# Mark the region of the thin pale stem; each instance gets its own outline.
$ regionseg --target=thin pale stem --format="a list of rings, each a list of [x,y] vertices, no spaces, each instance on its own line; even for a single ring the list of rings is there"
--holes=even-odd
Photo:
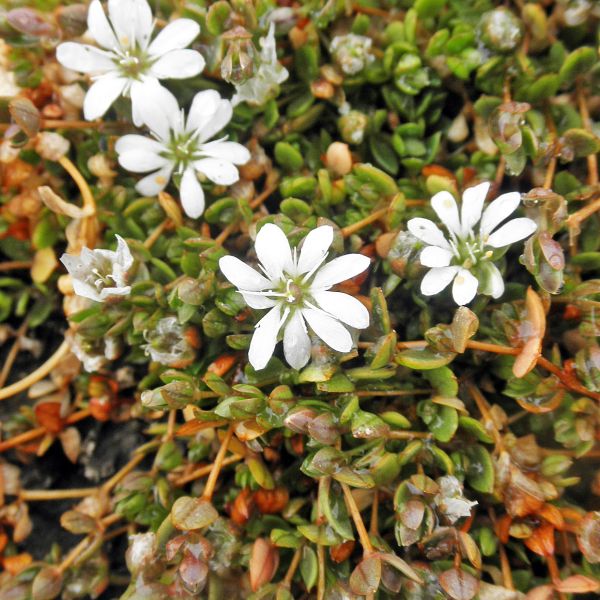
[[[347,507],[351,515],[358,533],[363,550],[364,555],[366,556],[373,553],[373,547],[359,510],[357,506],[351,491],[348,485],[344,483],[341,483],[345,498]]]
[[[86,180],[71,160],[65,156],[62,156],[58,162],[69,174],[76,184],[82,197],[84,208],[91,208],[95,214],[96,207],[93,195]]]
[[[5,271],[28,269],[33,265],[32,261],[7,261],[0,264],[0,272]]]
[[[19,353],[21,344],[21,339],[26,333],[28,325],[27,318],[19,328],[16,333],[14,342],[10,349],[2,368],[0,372],[0,389],[4,386],[10,374],[13,365]]]
[[[589,112],[583,86],[580,79],[577,83],[577,88],[576,92],[578,107],[585,130],[593,134],[592,123]],[[596,154],[593,153],[587,156],[588,172],[588,184],[591,186],[595,186],[599,184],[598,165],[598,159]]]
[[[180,487],[190,482],[210,474],[214,468],[214,464],[210,464],[199,468],[184,476],[180,477],[174,481],[174,486]],[[243,457],[239,455],[233,455],[224,459],[221,466],[222,467],[230,465],[242,460]]]
[[[233,428],[231,425],[228,429],[217,454],[211,470],[209,474],[203,496],[206,500],[211,500],[214,492],[221,469],[227,452],[228,446],[233,434]]]
[[[290,564],[282,582],[285,587],[289,589],[291,586],[292,581],[301,559],[302,553],[302,545],[295,551]]]
[[[145,453],[140,452],[140,453],[135,455],[131,460],[108,480],[102,485],[102,492],[107,493],[111,490],[123,479],[141,463],[145,457]]]
[[[144,242],[144,247],[149,250],[160,237],[167,226],[170,222],[170,219],[166,219],[162,222],[155,228]]]
[[[27,501],[44,501],[83,498],[90,496],[99,490],[95,487],[90,488],[78,488],[59,490],[22,490],[19,495],[20,500]]]
[[[70,349],[69,345],[66,340],[61,345],[50,358],[33,372],[22,380],[4,388],[0,389],[0,400],[6,399],[26,390],[34,384],[47,376],[68,353]]]
[[[363,219],[359,221],[341,229],[342,237],[348,237],[380,219],[385,216],[389,209],[387,206],[374,212]]]
[[[321,545],[317,545],[318,574],[317,587],[317,600],[325,600],[325,548]]]

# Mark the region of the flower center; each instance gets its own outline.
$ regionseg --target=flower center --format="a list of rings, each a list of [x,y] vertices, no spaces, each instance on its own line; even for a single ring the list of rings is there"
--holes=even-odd
[[[456,258],[454,263],[461,266],[466,269],[470,269],[480,262],[491,259],[492,252],[484,249],[483,241],[479,239],[463,239],[459,238],[450,242],[454,254]]]
[[[151,62],[146,54],[141,49],[134,47],[136,48],[124,50],[119,48],[115,48],[114,51],[118,57],[115,62],[122,76],[128,79],[139,79],[142,74],[150,67]]]
[[[288,303],[295,304],[301,304],[303,296],[303,291],[301,287],[291,279],[287,279],[286,286],[286,292],[287,296],[286,299]]]

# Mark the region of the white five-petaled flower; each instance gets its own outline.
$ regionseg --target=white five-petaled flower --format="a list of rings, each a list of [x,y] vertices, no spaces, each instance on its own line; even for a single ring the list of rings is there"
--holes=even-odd
[[[493,201],[483,211],[483,205],[490,186],[489,181],[464,190],[460,215],[454,197],[447,191],[438,192],[431,200],[432,207],[448,231],[448,238],[430,219],[414,218],[407,223],[408,230],[417,238],[427,245],[420,254],[421,265],[431,268],[421,282],[421,292],[425,295],[435,295],[453,282],[452,293],[457,305],[467,305],[475,296],[477,292],[497,298],[504,293],[504,283],[501,273],[491,260],[501,254],[495,249],[504,249],[513,243],[526,238],[535,232],[537,224],[529,218],[514,218],[498,228],[501,223],[518,208],[521,195],[517,192],[503,194]],[[474,231],[479,222],[479,230]]]
[[[266,37],[260,39],[261,50],[260,55],[260,64],[256,73],[245,82],[236,86],[236,92],[232,98],[233,107],[244,101],[253,105],[262,105],[277,94],[279,90],[279,84],[286,80],[289,75],[287,69],[280,64],[277,59],[275,33],[275,26],[272,21]]]
[[[140,102],[141,118],[155,139],[133,134],[120,137],[115,147],[120,165],[130,171],[140,173],[153,172],[138,182],[136,190],[147,197],[156,195],[165,188],[174,172],[181,174],[180,191],[182,205],[187,215],[195,219],[203,213],[205,204],[204,193],[198,180],[197,173],[219,185],[231,185],[239,180],[239,172],[235,165],[245,164],[250,158],[250,152],[239,143],[228,141],[224,138],[208,141],[228,124],[232,116],[232,104],[213,90],[200,91],[194,98],[186,119],[174,95],[161,86],[155,85],[152,93]]]
[[[116,234],[117,244],[116,251],[101,249],[91,250],[84,246],[79,256],[63,254],[61,260],[71,276],[74,290],[77,295],[99,302],[103,302],[112,297],[118,297],[128,295],[132,289],[128,284],[128,272],[133,264],[133,257],[125,240]]]
[[[329,291],[332,286],[355,276],[364,271],[369,265],[369,258],[359,254],[343,255],[323,265],[333,240],[333,227],[321,225],[306,236],[299,254],[296,247],[292,250],[284,232],[275,224],[265,224],[256,236],[255,249],[263,275],[235,257],[227,256],[220,259],[219,265],[226,278],[237,287],[249,306],[256,309],[271,309],[257,324],[249,348],[249,361],[255,369],[264,369],[273,353],[282,328],[285,359],[294,369],[301,369],[310,359],[311,344],[306,325],[331,348],[340,352],[349,352],[354,344],[351,334],[344,325],[363,330],[369,325],[369,312],[357,299],[345,293]]]
[[[85,119],[91,120],[101,117],[120,95],[131,96],[133,120],[137,126],[141,123],[138,111],[139,101],[147,94],[146,83],[157,83],[162,79],[176,78],[181,79],[195,76],[203,70],[206,62],[199,52],[186,48],[199,34],[201,27],[192,19],[176,19],[170,23],[151,41],[154,24],[154,19],[147,0],[109,0],[107,17],[99,0],[91,0],[87,21],[89,32],[101,48],[73,42],[61,43],[57,49],[57,59],[64,66],[75,71],[90,74],[94,82],[86,94],[83,107]]]

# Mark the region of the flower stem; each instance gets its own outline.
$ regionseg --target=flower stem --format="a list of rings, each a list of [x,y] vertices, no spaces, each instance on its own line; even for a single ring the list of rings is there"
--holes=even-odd
[[[369,535],[363,521],[349,486],[345,483],[341,483],[345,498],[347,507],[351,515],[358,533],[363,550],[364,555],[366,556],[373,553],[373,547],[369,537]]]
[[[38,501],[57,500],[81,498],[87,497],[97,492],[98,488],[94,487],[89,488],[79,488],[55,490],[22,490],[19,495],[19,499],[23,501]]]
[[[37,369],[25,378],[9,386],[0,389],[0,401],[11,397],[27,389],[50,373],[65,356],[69,353],[70,349],[69,345],[66,340],[61,345],[49,359]]]
[[[190,482],[210,474],[214,467],[214,464],[210,464],[199,468],[194,471],[175,480],[173,484],[177,487],[180,487]],[[239,455],[233,455],[226,458],[222,461],[221,467],[227,466],[236,462],[240,461],[243,457]]]
[[[389,209],[387,206],[374,212],[363,219],[359,221],[341,229],[342,236],[346,238],[367,226],[377,221],[385,216]]]
[[[138,465],[145,457],[145,453],[141,452],[136,455],[123,467],[108,480],[103,484],[101,489],[104,493],[108,493]]]
[[[5,271],[17,270],[24,269],[29,269],[32,265],[32,261],[7,261],[0,264],[0,272]]]
[[[293,556],[290,564],[282,582],[282,585],[288,589],[290,588],[294,575],[297,569],[301,559],[303,546],[301,545],[295,552]]]
[[[26,318],[25,320],[19,328],[16,333],[15,339],[11,348],[7,356],[4,364],[0,373],[0,389],[6,383],[15,360],[20,351],[21,339],[25,334],[28,326],[28,322]]]
[[[219,475],[224,461],[228,446],[233,434],[233,426],[230,425],[220,447],[208,477],[205,489],[203,494],[203,498],[210,501],[214,492]]]
[[[576,90],[577,103],[584,128],[588,132],[593,133],[592,128],[592,124],[583,88],[582,81],[578,79]],[[588,172],[588,184],[591,186],[597,186],[599,182],[598,169],[598,161],[596,153],[593,153],[587,156]]]
[[[83,207],[92,209],[95,214],[96,207],[95,202],[92,192],[83,176],[72,161],[64,155],[58,161],[61,165],[69,174],[79,189],[83,202]]]

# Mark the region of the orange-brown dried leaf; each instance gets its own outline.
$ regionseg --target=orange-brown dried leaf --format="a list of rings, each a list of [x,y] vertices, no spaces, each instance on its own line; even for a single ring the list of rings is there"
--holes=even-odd
[[[289,493],[287,489],[283,487],[278,487],[271,490],[261,488],[254,493],[254,500],[259,511],[263,514],[275,514],[280,512],[287,506],[289,499]]]
[[[252,549],[249,564],[249,573],[251,586],[252,590],[256,592],[265,584],[271,581],[277,569],[279,562],[279,554],[277,548],[268,540],[264,538],[257,538],[254,543]]]
[[[548,523],[544,523],[534,530],[531,536],[524,540],[526,547],[533,552],[541,556],[550,556],[554,554],[554,527]]]
[[[13,575],[15,575],[30,565],[33,561],[32,556],[28,553],[22,553],[16,555],[4,557],[3,560],[3,564],[6,571]]]
[[[600,591],[600,582],[598,579],[578,574],[577,575],[573,575],[561,581],[555,581],[554,586],[556,590],[562,593],[582,594],[592,593]]]

